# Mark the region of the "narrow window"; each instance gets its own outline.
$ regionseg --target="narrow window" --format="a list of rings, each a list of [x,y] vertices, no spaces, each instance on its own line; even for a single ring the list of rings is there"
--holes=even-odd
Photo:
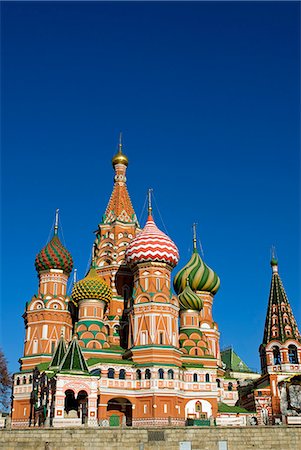
[[[195,352],[196,357],[198,354],[198,349],[196,347]]]
[[[164,412],[166,415],[167,411],[167,404],[164,404]]]
[[[147,412],[147,404],[144,404],[144,414],[148,413]]]
[[[159,290],[160,290],[160,279],[158,278],[156,278],[156,289]]]
[[[199,374],[195,373],[193,375],[193,382],[198,382],[198,375]]]
[[[159,379],[164,379],[164,371],[161,367],[158,371]]]
[[[57,295],[57,283],[54,283],[54,295]]]
[[[171,369],[169,369],[168,372],[168,379],[174,379],[174,371]]]
[[[109,368],[108,371],[108,378],[113,379],[115,376],[115,372],[114,368]]]
[[[120,369],[119,374],[119,379],[124,380],[126,376],[126,373],[124,369]]]
[[[194,325],[194,317],[191,317],[191,324]]]
[[[136,378],[137,380],[141,380],[141,371],[139,368],[136,372]]]
[[[289,353],[289,362],[292,364],[298,364],[298,358],[297,349],[295,345],[289,345],[288,349]]]
[[[145,374],[145,379],[151,379],[151,374],[150,369],[146,369]]]
[[[23,376],[23,384],[26,384],[26,380],[27,381],[25,376]]]
[[[230,382],[228,384],[228,391],[232,391],[233,389],[233,384],[234,383]]]
[[[55,349],[55,341],[52,341],[51,344],[51,353],[53,353]]]
[[[279,347],[275,346],[273,348],[273,352],[274,364],[277,365],[281,365],[281,356],[280,352]]]
[[[208,373],[206,373],[205,378],[205,382],[210,382],[210,377]]]
[[[165,333],[161,332],[159,334],[159,341],[160,345],[164,344],[164,334]]]
[[[219,387],[220,389],[220,379],[216,379],[218,389]]]
[[[21,378],[17,377],[16,384],[19,385],[20,385],[20,379]]]
[[[46,294],[47,292],[47,283],[44,283],[43,289],[43,293]]]
[[[65,286],[63,283],[61,287],[62,293],[62,295],[65,295]]]

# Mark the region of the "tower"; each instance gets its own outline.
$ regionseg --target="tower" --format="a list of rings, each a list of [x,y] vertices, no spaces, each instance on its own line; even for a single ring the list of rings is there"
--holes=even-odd
[[[208,266],[204,263],[197,250],[196,240],[196,226],[194,223],[193,230],[193,252],[189,261],[176,275],[174,281],[174,287],[179,297],[181,307],[180,316],[180,340],[182,340],[184,353],[193,356],[201,356],[210,355],[214,357],[219,366],[220,364],[219,332],[217,325],[213,319],[212,314],[212,308],[214,296],[218,290],[220,285],[220,280],[217,274]],[[190,342],[188,346],[184,345],[185,338],[191,341],[191,338],[184,330],[189,330],[193,329],[198,330],[199,341],[196,336],[194,340],[194,345]]]
[[[120,138],[118,147],[118,151],[112,160],[113,169],[115,173],[113,190],[104,214],[96,232],[95,247],[95,268],[97,272],[106,282],[112,288],[112,298],[106,312],[106,322],[108,325],[108,340],[111,344],[126,347],[128,326],[127,315],[127,302],[131,295],[132,287],[132,274],[125,260],[125,252],[129,243],[136,235],[139,230],[139,224],[128,193],[126,182],[126,172],[128,165],[128,158],[123,152],[123,147],[120,133]]]
[[[73,267],[73,261],[70,253],[63,245],[58,237],[59,221],[58,210],[56,210],[54,233],[52,238],[38,254],[35,260],[35,266],[38,273],[39,283],[38,292],[30,301],[26,303],[26,308],[23,316],[25,321],[26,333],[24,349],[24,355],[21,359],[21,368],[24,370],[33,368],[43,362],[50,361],[57,342],[62,333],[66,340],[71,339],[72,333],[72,318],[69,308],[70,298],[67,294],[67,282]]]
[[[287,296],[278,271],[278,262],[274,255],[271,261],[272,273],[272,277],[266,317],[263,340],[259,349],[261,361],[261,365],[262,373],[278,373],[280,372],[291,373],[301,372],[301,337]]]
[[[78,320],[75,330],[80,339],[79,344],[84,348],[95,350],[109,347],[108,340],[108,329],[104,323],[105,308],[112,298],[112,290],[98,274],[95,268],[94,258],[91,267],[85,278],[75,283],[72,292],[72,298],[78,303]]]
[[[177,263],[179,258],[177,247],[170,238],[157,227],[153,219],[151,201],[151,191],[149,191],[148,210],[148,218],[145,226],[138,236],[132,240],[126,251],[126,259],[133,272],[134,282],[133,296],[129,313],[130,321],[128,347],[131,353],[133,361],[138,364],[167,363],[180,366],[180,354],[178,342],[178,300],[171,292],[171,272]]]

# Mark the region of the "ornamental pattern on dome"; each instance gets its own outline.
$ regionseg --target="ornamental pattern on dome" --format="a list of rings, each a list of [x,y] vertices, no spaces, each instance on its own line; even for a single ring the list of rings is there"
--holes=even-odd
[[[192,290],[189,285],[187,279],[187,283],[183,291],[178,296],[181,307],[181,309],[185,309],[185,310],[189,309],[201,311],[203,307],[203,302],[201,298],[195,293]]]
[[[171,239],[157,227],[151,215],[149,215],[145,227],[130,243],[126,251],[126,258],[129,264],[133,265],[133,264],[150,261],[166,263],[173,267],[178,263],[179,255],[177,247]]]
[[[192,256],[188,263],[179,271],[175,277],[174,282],[174,287],[177,294],[180,294],[185,288],[188,278],[190,287],[194,291],[206,291],[214,294],[218,291],[220,284],[220,280],[217,274],[209,267],[205,264],[195,248]]]
[[[101,278],[97,273],[96,269],[92,267],[89,272],[84,279],[79,281],[73,286],[72,293],[72,298],[76,301],[87,299],[93,299],[102,300],[108,303],[112,298],[112,291],[110,287]]]
[[[57,235],[55,234],[48,244],[37,254],[35,261],[35,267],[38,272],[46,270],[54,269],[58,269],[63,270],[66,274],[70,274],[72,270],[73,266],[73,262],[72,257],[68,250],[64,247]]]

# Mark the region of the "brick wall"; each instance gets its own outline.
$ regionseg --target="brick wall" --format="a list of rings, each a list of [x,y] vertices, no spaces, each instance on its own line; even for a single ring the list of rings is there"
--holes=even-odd
[[[179,450],[181,441],[191,441],[191,450],[219,450],[219,441],[227,441],[227,450],[301,450],[301,426],[289,427],[285,426],[273,427],[243,427],[239,428],[229,427],[208,428],[178,427],[152,429],[138,428],[124,429],[120,428],[112,429],[87,429],[83,428],[73,429],[50,429],[4,430],[0,431],[0,448],[7,450],[33,449],[38,450],[54,450],[58,449],[71,450],[95,449],[108,450],[158,450],[162,449]]]

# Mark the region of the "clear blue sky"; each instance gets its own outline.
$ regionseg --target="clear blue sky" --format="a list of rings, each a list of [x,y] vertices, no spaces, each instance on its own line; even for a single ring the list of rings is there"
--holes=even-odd
[[[221,346],[232,345],[250,367],[259,368],[258,347],[262,339],[271,275],[269,263],[271,244],[277,247],[280,273],[297,320],[301,327],[300,284],[300,32],[300,4],[296,2],[227,2],[158,3],[2,2],[2,338],[2,344],[12,370],[18,369],[17,361],[23,351],[24,329],[22,316],[25,304],[37,290],[37,278],[34,266],[35,255],[46,243],[53,221],[55,208],[60,208],[65,242],[72,254],[80,277],[84,275],[96,229],[107,204],[113,186],[113,173],[110,160],[116,150],[119,130],[123,131],[125,153],[129,156],[128,186],[136,213],[140,217],[148,188],[152,186],[166,229],[178,246],[181,258],[178,268],[186,263],[191,254],[191,224],[196,221],[206,261],[221,277],[221,287],[215,298],[214,316],[221,330]],[[159,227],[164,228],[155,208],[155,218]]]

